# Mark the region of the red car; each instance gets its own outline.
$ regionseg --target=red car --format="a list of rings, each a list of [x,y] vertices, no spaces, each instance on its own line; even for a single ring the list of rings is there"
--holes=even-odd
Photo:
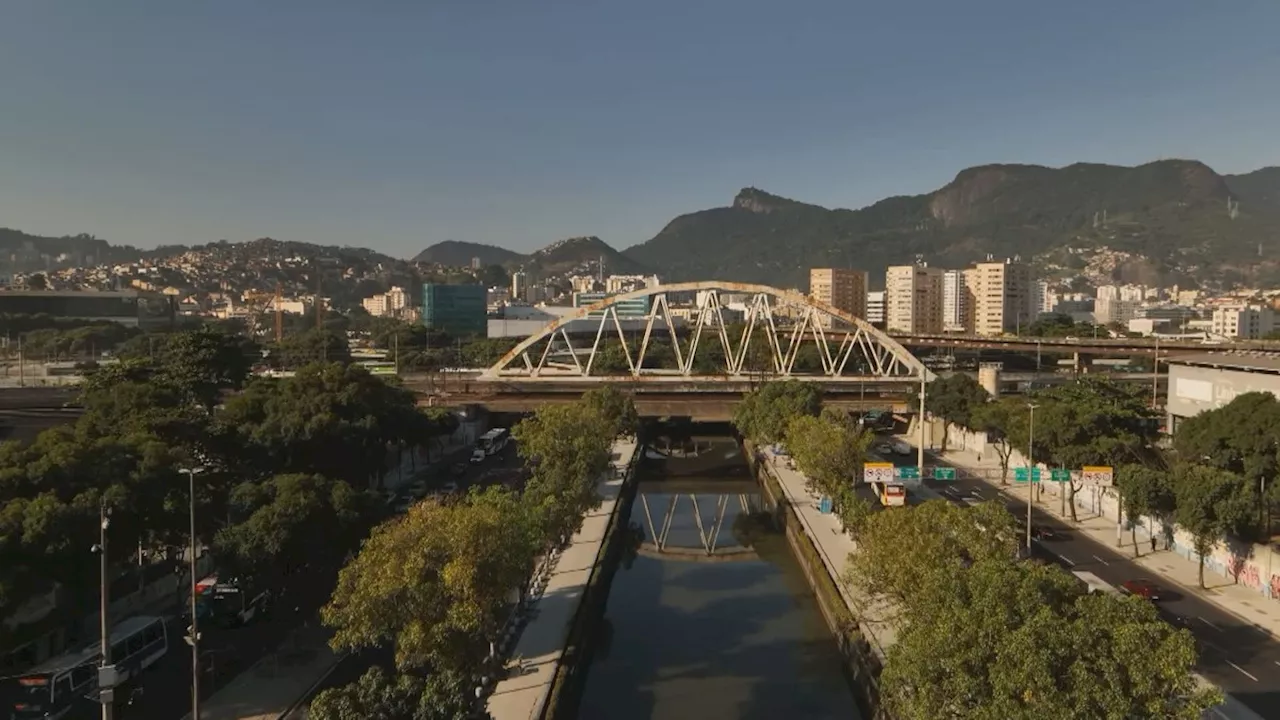
[[[1127,592],[1151,601],[1158,601],[1160,592],[1158,586],[1148,580],[1142,579],[1125,581],[1122,586]]]

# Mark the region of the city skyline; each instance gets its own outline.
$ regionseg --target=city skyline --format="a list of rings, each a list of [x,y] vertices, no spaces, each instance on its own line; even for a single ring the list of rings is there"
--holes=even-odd
[[[594,234],[619,250],[644,241],[679,214],[727,205],[738,188],[750,186],[828,207],[859,208],[891,195],[929,193],[966,167],[1001,161],[1059,166],[1081,161],[1129,165],[1175,156],[1201,160],[1223,174],[1277,164],[1268,130],[1280,123],[1280,99],[1266,91],[1278,65],[1265,32],[1280,19],[1280,9],[1260,2],[1225,13],[1185,2],[1158,12],[1099,3],[1032,10],[997,1],[962,8],[933,3],[867,10],[829,2],[787,15],[767,5],[606,7],[401,8],[378,11],[332,4],[261,7],[232,3],[202,9],[74,2],[56,8],[37,3],[0,11],[0,70],[19,109],[0,120],[0,142],[8,160],[0,172],[0,225],[40,235],[90,233],[120,245],[192,244],[263,237],[370,248],[403,258],[446,238],[530,252],[559,238]]]

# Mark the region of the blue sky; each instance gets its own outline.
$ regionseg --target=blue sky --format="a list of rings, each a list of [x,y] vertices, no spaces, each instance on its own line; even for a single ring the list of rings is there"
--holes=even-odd
[[[1164,157],[1194,157],[1225,174],[1280,163],[1280,4],[1272,0],[1082,0],[1051,2],[988,0],[788,0],[628,0],[302,0],[191,2],[124,0],[5,0],[0,9],[0,225],[42,234],[92,233],[120,244],[194,243],[262,237],[371,247],[403,257],[444,239],[484,242],[527,251],[564,236],[595,234],[618,248],[645,241],[678,214],[727,204],[744,185],[827,206],[860,207],[889,195],[930,192],[967,166],[992,162],[1068,163],[1083,160],[1131,165]]]

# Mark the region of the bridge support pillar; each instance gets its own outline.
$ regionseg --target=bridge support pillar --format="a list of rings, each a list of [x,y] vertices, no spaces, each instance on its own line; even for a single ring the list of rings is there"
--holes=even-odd
[[[1000,398],[1000,375],[1002,367],[1002,363],[984,363],[979,366],[978,375],[978,381],[980,385],[993,398]]]

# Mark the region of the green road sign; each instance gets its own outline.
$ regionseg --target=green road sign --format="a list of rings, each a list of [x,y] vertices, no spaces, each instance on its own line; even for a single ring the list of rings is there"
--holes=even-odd
[[[895,475],[899,480],[920,479],[919,469],[914,466],[903,466],[895,468]]]
[[[933,470],[933,478],[937,480],[955,481],[956,477],[956,470],[952,467],[935,467]]]
[[[1023,483],[1028,482],[1028,474],[1030,474],[1030,482],[1038,484],[1041,480],[1041,472],[1040,468],[1033,468],[1029,469],[1025,467],[1015,468],[1015,482]]]
[[[1051,469],[1051,481],[1056,482],[1066,482],[1070,481],[1070,472],[1068,469]]]

